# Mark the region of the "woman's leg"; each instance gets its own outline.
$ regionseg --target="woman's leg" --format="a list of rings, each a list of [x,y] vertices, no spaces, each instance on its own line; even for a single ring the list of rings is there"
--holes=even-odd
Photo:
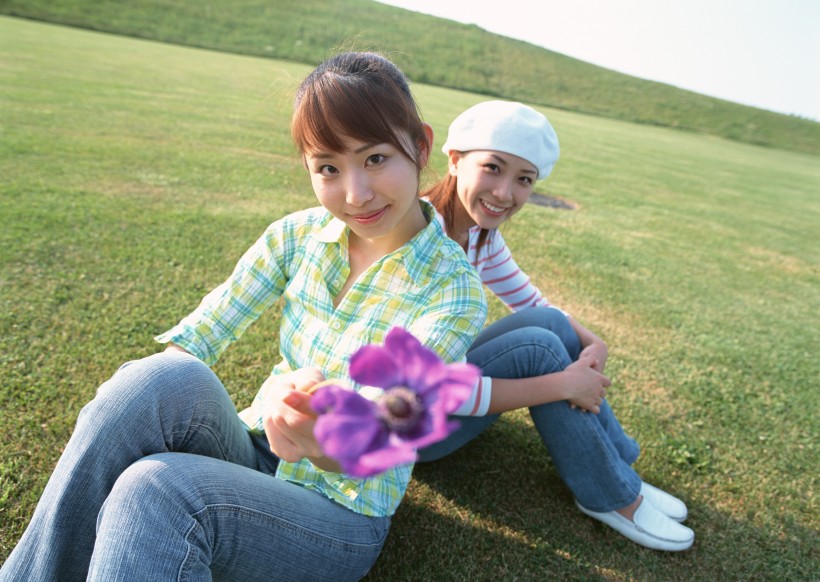
[[[279,580],[357,580],[364,576],[378,557],[389,528],[390,518],[370,518],[350,511],[320,494],[264,473],[219,460],[181,453],[165,453],[147,457],[135,463],[120,476],[99,515],[97,537],[88,580],[107,582],[169,580],[190,581],[215,579],[252,581]]]
[[[577,336],[572,328],[566,324],[566,318],[560,311],[550,308],[533,308],[511,314],[487,326],[477,337],[467,354],[467,361],[482,368],[485,358],[497,349],[507,353],[519,349],[517,336],[507,335],[522,328],[547,329],[555,325],[557,331],[555,335],[561,342],[566,344],[563,351],[569,351],[577,358],[580,348]],[[419,451],[419,462],[426,462],[438,460],[458,450],[485,431],[501,415],[496,414],[476,417],[453,417],[460,423],[460,427],[446,439]],[[544,349],[553,349],[538,343],[527,346],[521,345],[519,354],[522,364],[518,370],[522,375],[513,377],[528,377],[534,361],[540,360]],[[555,372],[567,364],[553,356],[547,358],[555,367]],[[525,357],[524,350],[528,353],[529,357]],[[485,372],[484,376],[493,376]]]
[[[95,398],[81,411],[74,431],[44,491],[26,531],[0,571],[0,581],[37,580],[85,580],[95,540],[95,526],[98,513],[117,479],[133,463],[151,454],[169,451],[182,451],[219,458],[253,467],[256,462],[256,454],[251,439],[236,415],[235,407],[220,381],[206,365],[193,356],[176,352],[164,352],[123,366],[99,389]]]
[[[631,467],[640,452],[637,443],[625,433],[605,400],[598,415],[571,408],[565,400],[531,407],[530,412],[536,427],[562,479],[584,506],[595,511],[611,511],[628,505],[637,499],[641,485],[640,478]],[[484,375],[500,378],[525,378],[558,372],[570,365],[580,352],[580,343],[566,316],[553,308],[534,308],[515,313],[487,327],[470,349],[467,360],[481,368]],[[462,419],[462,427],[447,439],[422,452],[422,461],[439,458],[468,442],[489,425],[484,417]]]

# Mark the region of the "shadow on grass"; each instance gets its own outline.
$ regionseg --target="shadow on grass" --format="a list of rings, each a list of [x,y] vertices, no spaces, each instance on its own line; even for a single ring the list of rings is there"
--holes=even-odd
[[[653,551],[630,542],[612,530],[580,513],[575,507],[570,493],[560,480],[533,429],[502,419],[483,436],[445,460],[417,465],[408,495],[397,513],[382,556],[366,580],[518,580],[553,579],[648,580],[684,580],[817,579],[817,533],[792,524],[788,535],[776,535],[687,498],[691,516],[686,523],[696,531],[696,545],[688,552],[672,553]]]

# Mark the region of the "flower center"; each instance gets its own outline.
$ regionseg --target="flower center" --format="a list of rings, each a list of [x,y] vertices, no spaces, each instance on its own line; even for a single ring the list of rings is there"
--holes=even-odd
[[[404,432],[413,428],[424,410],[423,404],[413,390],[403,386],[397,386],[386,391],[379,400],[380,417],[390,430],[398,432]]]

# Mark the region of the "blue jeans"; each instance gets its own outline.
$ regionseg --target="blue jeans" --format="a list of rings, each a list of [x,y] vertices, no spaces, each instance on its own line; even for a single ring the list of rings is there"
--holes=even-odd
[[[606,400],[601,405],[599,415],[571,408],[567,400],[530,407],[530,414],[561,478],[583,506],[593,511],[606,512],[627,506],[637,498],[642,481],[631,466],[639,455],[639,447],[635,440],[625,434]],[[561,371],[578,358],[581,348],[579,340],[566,317],[558,310],[551,308],[530,308],[512,314],[488,326],[479,335],[467,354],[467,360],[481,368],[485,376],[510,379],[532,377]],[[498,418],[498,414],[481,417],[457,417],[462,426],[445,440],[420,451],[420,462],[437,460],[457,450],[479,435]]]
[[[99,389],[95,398],[82,409],[73,434],[48,483],[26,531],[0,571],[1,582],[69,580],[139,581],[190,580],[357,580],[365,575],[377,558],[388,534],[390,518],[373,518],[357,514],[315,492],[272,476],[279,460],[270,452],[265,438],[254,438],[246,431],[225,388],[211,370],[192,355],[166,352],[126,364]]]

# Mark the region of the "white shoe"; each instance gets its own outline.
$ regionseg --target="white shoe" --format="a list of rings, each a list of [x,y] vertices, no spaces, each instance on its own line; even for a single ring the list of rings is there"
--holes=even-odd
[[[662,513],[674,520],[682,523],[687,517],[688,513],[687,508],[684,502],[670,494],[643,481],[640,490],[640,495]]]
[[[694,540],[694,532],[687,527],[671,519],[658,510],[650,503],[641,502],[634,513],[631,521],[615,511],[601,513],[592,511],[585,508],[576,500],[576,504],[582,512],[608,525],[624,536],[638,544],[652,549],[668,551],[681,551],[689,549],[692,545]]]

